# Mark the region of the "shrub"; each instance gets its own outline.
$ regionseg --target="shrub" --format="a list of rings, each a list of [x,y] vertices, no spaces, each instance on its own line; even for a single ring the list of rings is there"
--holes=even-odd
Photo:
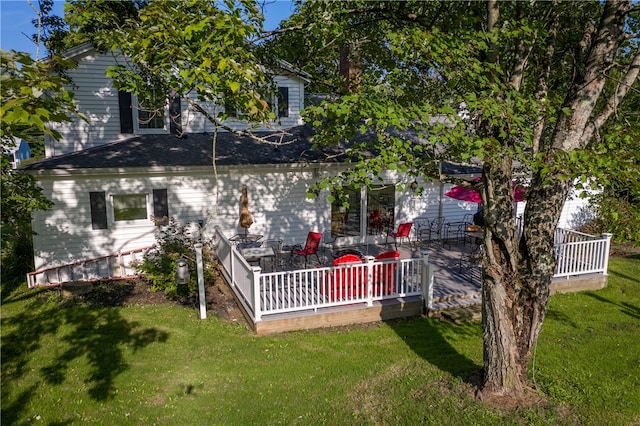
[[[187,225],[179,222],[173,218],[165,218],[161,220],[151,217],[156,226],[155,235],[156,245],[144,255],[143,259],[136,267],[137,271],[143,274],[150,283],[152,291],[163,291],[168,299],[187,296],[192,292],[197,290],[197,272],[196,257],[194,245],[200,238],[192,234]],[[176,262],[181,258],[187,261],[190,274],[189,284],[184,285],[175,283]],[[203,251],[204,276],[205,282],[213,280],[213,261],[211,251],[208,244],[203,243]]]
[[[630,200],[625,197],[618,197],[605,194],[595,198],[596,216],[592,224],[597,233],[609,232],[613,234],[613,240],[618,242],[631,243],[635,245],[640,245],[640,206],[634,200]]]

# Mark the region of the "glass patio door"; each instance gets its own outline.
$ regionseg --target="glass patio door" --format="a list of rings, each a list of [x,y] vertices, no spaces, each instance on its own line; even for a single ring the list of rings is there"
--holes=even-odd
[[[373,187],[367,192],[366,217],[366,235],[386,235],[387,231],[393,228],[394,221],[395,199],[395,185],[386,185]]]

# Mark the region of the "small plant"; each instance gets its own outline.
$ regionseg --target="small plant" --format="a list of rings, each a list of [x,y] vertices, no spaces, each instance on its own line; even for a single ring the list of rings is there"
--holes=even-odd
[[[168,299],[174,299],[180,296],[184,297],[197,288],[196,258],[194,244],[198,239],[193,236],[188,226],[179,222],[174,217],[158,219],[151,217],[156,227],[155,233],[156,245],[146,253],[143,259],[136,267],[137,271],[143,274],[150,282],[152,291],[163,291]],[[176,262],[181,258],[186,260],[190,273],[190,279],[188,284],[177,284],[175,275],[176,271]],[[203,261],[204,265],[210,265],[212,261],[209,248],[205,246],[203,250]],[[210,267],[205,267],[205,281],[211,280],[213,276]]]

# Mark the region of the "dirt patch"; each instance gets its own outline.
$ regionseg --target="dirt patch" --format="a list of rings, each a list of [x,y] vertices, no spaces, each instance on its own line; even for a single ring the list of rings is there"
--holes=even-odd
[[[543,408],[548,406],[548,402],[545,397],[539,394],[536,390],[531,388],[525,389],[522,394],[517,396],[500,393],[495,393],[475,391],[475,398],[481,401],[485,404],[503,412],[514,412],[522,409],[527,410],[535,408]]]
[[[199,310],[199,303],[197,290],[183,296],[179,296],[172,300],[168,299],[162,291],[151,291],[149,283],[142,278],[129,280],[106,280],[94,283],[69,283],[62,286],[62,294],[66,303],[81,303],[103,307],[134,305],[174,305],[187,306]],[[207,312],[229,321],[237,322],[245,320],[231,290],[225,280],[218,275],[212,283],[205,283],[205,296]]]
[[[610,249],[610,256],[623,257],[627,257],[640,258],[640,246],[634,246],[629,243],[624,243],[612,242]]]

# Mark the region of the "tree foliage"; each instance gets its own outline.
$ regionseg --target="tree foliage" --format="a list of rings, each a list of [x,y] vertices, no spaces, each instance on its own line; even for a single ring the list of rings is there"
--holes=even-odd
[[[427,177],[433,176],[435,162],[445,160],[479,164],[484,172],[478,188],[482,194],[485,225],[483,268],[483,320],[485,344],[484,390],[521,395],[527,383],[527,368],[546,310],[551,278],[555,270],[554,232],[564,202],[575,179],[598,186],[617,181],[618,170],[631,170],[637,163],[628,129],[620,113],[631,107],[622,103],[628,93],[639,90],[636,81],[640,60],[637,30],[638,11],[631,8],[629,1],[501,2],[491,0],[486,2],[405,2],[329,1],[300,3],[297,12],[272,44],[277,53],[301,57],[284,57],[314,76],[317,85],[331,91],[324,102],[307,108],[306,117],[315,124],[317,143],[332,144],[354,140],[353,153],[378,152],[375,158],[363,156],[339,179],[325,180],[324,187],[349,184],[371,185],[390,169]],[[518,231],[513,215],[512,179],[523,179],[529,187],[522,234]],[[347,75],[338,74],[338,57],[347,58]],[[421,135],[424,143],[416,144],[406,134]],[[620,157],[620,152],[630,152],[630,157]]]
[[[1,65],[0,74],[0,86],[2,101],[0,108],[0,137],[4,145],[10,144],[12,139],[27,138],[29,134],[36,132],[43,132],[57,139],[61,135],[48,124],[52,122],[60,123],[71,120],[71,114],[77,113],[73,101],[73,94],[63,88],[67,81],[64,77],[56,75],[55,71],[59,66],[66,67],[74,67],[72,62],[55,56],[46,61],[35,61],[27,53],[2,50],[0,54]]]
[[[59,139],[59,133],[51,128],[51,123],[71,121],[71,116],[76,111],[73,101],[73,95],[64,88],[65,79],[51,72],[60,64],[70,66],[68,62],[55,57],[46,62],[35,61],[26,53],[1,50],[0,55],[0,94],[2,101],[0,108],[0,137],[3,149],[1,163],[1,206],[2,216],[1,223],[3,276],[20,276],[32,269],[33,262],[31,220],[31,211],[50,208],[51,204],[42,194],[33,177],[20,171],[11,169],[9,152],[22,139],[31,140],[34,134],[45,133]]]
[[[246,122],[267,125],[275,116],[269,105],[274,89],[269,72],[257,58],[252,40],[257,40],[261,34],[263,17],[255,2],[229,0],[222,2],[194,0],[136,3],[135,16],[121,23],[112,9],[104,8],[111,3],[97,0],[71,1],[66,16],[72,30],[82,33],[87,27],[92,32],[92,41],[102,48],[119,52],[127,58],[108,71],[118,88],[137,94],[148,93],[150,89],[169,95],[178,95],[195,111],[204,116],[214,127],[239,132],[223,123],[231,111]],[[244,132],[244,136],[253,136],[248,132]],[[161,109],[165,105],[155,105]]]

